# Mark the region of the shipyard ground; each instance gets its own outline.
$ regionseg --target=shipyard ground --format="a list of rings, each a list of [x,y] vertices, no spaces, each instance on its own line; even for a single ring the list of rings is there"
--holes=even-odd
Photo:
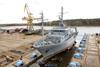
[[[13,66],[10,64],[15,64],[16,61],[20,59],[21,55],[25,61],[25,63],[27,63],[28,64],[30,60],[29,59],[29,58],[33,51],[38,52],[33,48],[31,48],[33,42],[41,38],[41,36],[39,35],[31,35],[27,36],[23,34],[19,33],[14,33],[10,34],[6,33],[0,33],[0,67],[6,67],[4,66],[11,67]],[[8,58],[9,56],[8,60],[9,59],[7,63],[7,56]]]
[[[33,51],[38,53],[39,57],[38,59],[42,58],[41,57],[41,55],[36,49],[32,48],[31,47],[33,42],[41,38],[41,36],[39,35],[29,35],[27,36],[23,34],[17,33],[8,34],[6,33],[0,33],[0,67],[14,67],[15,62],[18,60],[19,60],[20,57],[23,56],[23,59],[27,65],[32,64],[30,67],[40,67],[37,63],[36,61],[36,64],[34,60],[34,62],[30,62],[30,59],[29,58],[31,54]],[[100,44],[99,39],[100,41],[100,36],[97,36],[93,34],[89,34],[88,37],[86,44],[85,51],[83,53],[84,56],[80,59],[77,59],[72,56],[76,53],[77,53],[77,51],[73,49],[69,50],[71,51],[66,50],[66,51],[56,55],[56,56],[52,58],[47,61],[47,64],[54,64],[58,66],[56,67],[69,67],[69,63],[73,61],[75,61],[80,62],[82,67],[100,67]],[[13,59],[8,61],[10,62],[7,62],[7,58],[6,60],[5,56],[9,56],[9,57]],[[79,44],[75,44],[77,45],[77,49]]]

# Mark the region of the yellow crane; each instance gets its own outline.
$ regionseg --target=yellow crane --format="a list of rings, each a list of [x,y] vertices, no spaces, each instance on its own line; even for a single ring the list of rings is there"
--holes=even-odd
[[[22,20],[26,20],[27,22],[27,26],[28,32],[32,32],[34,29],[33,30],[33,25],[32,21],[34,20],[34,17],[32,17],[32,14],[29,9],[27,4],[25,3],[24,9],[24,13],[26,10],[27,14],[27,17],[23,17]]]

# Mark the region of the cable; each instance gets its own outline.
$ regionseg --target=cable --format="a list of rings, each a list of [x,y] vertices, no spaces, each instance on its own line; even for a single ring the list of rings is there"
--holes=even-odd
[[[57,6],[60,7],[64,5],[62,5],[64,1],[64,0],[59,0]]]

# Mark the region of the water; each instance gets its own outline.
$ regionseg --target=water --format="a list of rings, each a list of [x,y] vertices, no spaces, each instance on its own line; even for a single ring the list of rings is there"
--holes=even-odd
[[[96,27],[90,26],[92,27],[77,27],[78,31],[79,32],[77,37],[76,40],[77,42],[81,42],[80,41],[85,33],[87,34],[91,34],[100,33],[100,27]]]
[[[76,41],[79,42],[84,34],[85,33],[89,34],[98,33],[100,32],[100,27],[99,26],[97,27],[92,27],[94,26],[88,27],[84,27],[86,26],[82,27],[77,27],[79,33],[78,34]],[[26,28],[26,26],[8,26],[6,27],[0,27],[3,29],[11,29],[22,28]],[[51,26],[45,26],[44,29],[46,30],[54,28],[54,25],[53,27]],[[41,29],[41,26],[34,26],[35,31],[37,29]]]
[[[77,28],[80,34],[81,32],[81,34],[88,33],[93,33],[100,32],[100,27],[99,26],[97,27],[92,27],[94,26],[88,27],[84,27],[86,26],[82,27],[77,27]],[[0,27],[3,29],[10,29],[23,28],[28,28],[25,26],[8,26],[6,27]],[[44,27],[46,30],[51,29],[56,26],[46,26]],[[34,26],[34,29],[41,29],[41,26]]]
[[[27,28],[27,26],[8,26],[6,27],[0,27],[3,29],[10,29],[23,28]],[[54,26],[50,27],[52,26],[45,26],[44,29],[46,29],[46,30],[54,28]],[[39,29],[43,28],[40,26],[33,26],[34,30]]]

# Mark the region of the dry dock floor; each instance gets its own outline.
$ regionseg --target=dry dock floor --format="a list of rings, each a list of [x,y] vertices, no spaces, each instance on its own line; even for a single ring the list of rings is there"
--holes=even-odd
[[[85,54],[83,55],[85,55],[83,59],[84,63],[83,64],[84,67],[100,67],[100,47],[99,49],[100,45],[97,40],[99,36],[94,35],[90,35],[92,36],[89,36],[89,39],[86,46]]]
[[[81,59],[77,59],[72,57],[71,61],[76,61],[81,63],[82,67],[100,67],[100,43],[98,43],[98,39],[100,42],[100,36],[96,36],[95,34],[91,34],[93,35],[88,35],[88,37],[87,41],[85,45],[86,45],[85,50],[83,54],[83,57]],[[77,52],[76,51],[76,53],[77,53]]]

